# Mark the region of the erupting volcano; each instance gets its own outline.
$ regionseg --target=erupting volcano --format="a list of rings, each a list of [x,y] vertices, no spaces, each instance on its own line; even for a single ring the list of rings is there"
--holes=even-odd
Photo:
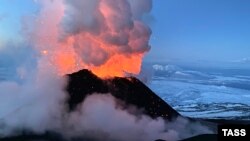
[[[161,139],[172,141],[179,140],[201,134],[214,133],[215,127],[214,123],[187,118],[182,116],[138,79],[134,77],[128,77],[128,74],[136,74],[140,73],[141,66],[144,55],[150,50],[149,42],[151,34],[151,30],[148,25],[144,22],[151,10],[152,6],[152,0],[42,0],[36,1],[41,7],[37,15],[27,16],[23,26],[25,30],[25,41],[29,44],[35,59],[35,63],[26,68],[23,64],[17,71],[20,76],[19,82],[6,82],[0,83],[1,94],[0,107],[0,140],[57,140],[62,141],[66,140],[97,141],[150,141]]]
[[[40,2],[42,5],[40,16],[35,19],[35,29],[31,35],[36,47],[41,53],[44,56],[48,58],[49,62],[55,66],[60,74],[65,74],[74,72],[81,69],[89,69],[97,75],[101,77],[124,76],[128,73],[131,74],[138,74],[140,71],[142,61],[144,54],[150,50],[149,39],[150,39],[151,31],[148,25],[143,22],[143,18],[150,12],[152,5],[152,0],[140,0],[136,1],[130,0],[86,0],[82,1],[78,0],[66,1],[61,0],[55,1],[46,0]]]

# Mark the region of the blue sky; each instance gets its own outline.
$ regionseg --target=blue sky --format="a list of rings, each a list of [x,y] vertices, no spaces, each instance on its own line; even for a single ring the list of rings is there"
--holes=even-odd
[[[218,62],[223,61],[229,61],[238,60],[244,58],[250,58],[250,0],[154,0],[154,4],[152,12],[154,19],[151,23],[153,33],[151,41],[152,49],[145,59],[148,61],[193,61],[202,60]],[[21,26],[21,20],[23,16],[37,12],[38,8],[34,5],[33,0],[0,0],[0,46],[3,41],[12,40],[17,40],[20,38],[19,34]]]
[[[33,0],[0,0],[0,17],[3,17],[1,18],[0,19],[0,42],[11,40],[19,40],[20,38],[21,22],[23,17],[28,15],[32,15],[34,13],[38,11],[38,7],[33,2]]]
[[[159,61],[166,60],[191,61],[204,60],[213,62],[230,61],[238,60],[238,59],[250,57],[250,0],[155,0],[152,15],[154,16],[155,20],[152,27],[153,31],[152,45],[152,49],[147,58],[149,60],[151,59]]]

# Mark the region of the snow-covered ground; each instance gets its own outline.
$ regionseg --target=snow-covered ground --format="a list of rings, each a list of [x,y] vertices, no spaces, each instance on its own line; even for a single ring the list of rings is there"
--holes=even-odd
[[[220,70],[220,72],[210,72],[210,73],[193,70],[188,70],[178,67],[171,65],[162,66],[160,65],[153,65],[154,70],[155,72],[152,81],[148,85],[153,91],[161,97],[174,108],[183,115],[191,117],[206,118],[216,118],[239,119],[250,119],[250,77],[247,75],[240,75],[236,74],[224,75],[222,72],[226,70]]]

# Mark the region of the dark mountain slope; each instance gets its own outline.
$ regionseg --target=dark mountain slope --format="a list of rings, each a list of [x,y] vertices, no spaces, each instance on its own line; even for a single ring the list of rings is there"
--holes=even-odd
[[[159,97],[153,92],[145,85],[137,79],[133,77],[129,77],[125,78],[117,77],[103,80],[99,78],[88,70],[81,70],[81,71],[68,75],[69,79],[67,88],[66,89],[70,95],[68,103],[70,110],[74,110],[78,104],[82,102],[86,96],[94,93],[111,94],[116,98],[124,102],[129,105],[133,105],[140,109],[143,109],[144,114],[146,114],[153,118],[162,117],[165,119],[171,120],[179,115],[175,110]]]

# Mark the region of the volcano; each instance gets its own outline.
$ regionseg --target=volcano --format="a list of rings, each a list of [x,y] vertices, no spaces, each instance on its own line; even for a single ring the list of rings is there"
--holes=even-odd
[[[104,94],[110,94],[118,100],[120,101],[122,108],[126,110],[129,106],[133,106],[140,110],[144,116],[146,115],[154,119],[160,117],[167,121],[171,121],[175,119],[179,116],[183,117],[163,100],[152,91],[148,87],[135,77],[116,77],[104,79],[98,77],[89,70],[84,69],[74,73],[66,75],[68,79],[68,83],[65,89],[69,95],[67,101],[66,99],[65,104],[68,108],[68,112],[72,112],[76,110],[79,105],[84,102],[85,98],[95,93],[106,95]],[[29,140],[31,141],[36,140],[61,141],[65,141],[62,135],[59,134],[55,131],[49,131],[43,134],[38,134],[28,131],[23,131],[17,136],[7,137],[0,139],[1,141],[4,140],[14,141],[21,140]],[[186,118],[191,122],[195,122],[197,120]],[[202,138],[206,138],[206,135],[203,135]],[[87,140],[82,138],[79,140]]]
[[[119,100],[125,103],[124,105],[132,105],[142,110],[143,114],[145,114],[153,118],[161,117],[165,119],[170,120],[175,118],[180,115],[169,105],[159,97],[140,81],[134,77],[116,77],[108,79],[102,79],[98,77],[88,70],[81,70],[81,71],[68,75],[69,80],[68,85],[66,89],[70,96],[68,102],[67,101],[70,111],[74,110],[78,104],[82,103],[87,96],[95,93],[106,94],[110,94]]]

